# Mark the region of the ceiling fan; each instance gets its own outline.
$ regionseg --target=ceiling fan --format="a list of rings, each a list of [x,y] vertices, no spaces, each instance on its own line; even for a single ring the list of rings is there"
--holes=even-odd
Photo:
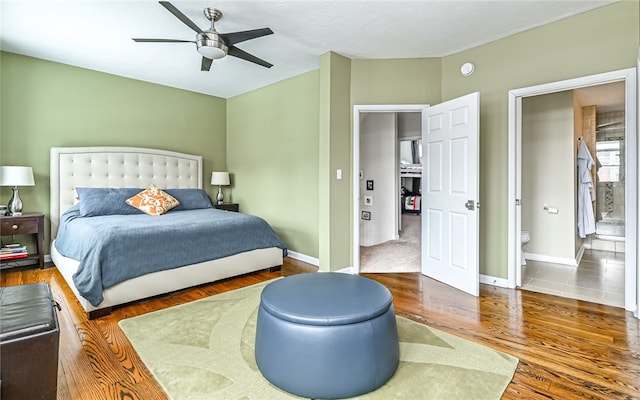
[[[234,46],[238,43],[268,35],[273,34],[273,31],[269,28],[265,28],[229,33],[225,34],[219,33],[215,30],[214,23],[218,21],[222,18],[222,12],[214,8],[205,8],[203,12],[207,19],[211,20],[211,28],[206,30],[202,30],[193,22],[169,2],[165,1],[158,2],[186,25],[197,33],[195,41],[172,39],[155,39],[133,38],[132,40],[136,42],[163,43],[195,43],[198,51],[202,56],[201,71],[209,71],[211,67],[213,60],[229,55],[260,65],[267,68],[273,67],[271,64]]]

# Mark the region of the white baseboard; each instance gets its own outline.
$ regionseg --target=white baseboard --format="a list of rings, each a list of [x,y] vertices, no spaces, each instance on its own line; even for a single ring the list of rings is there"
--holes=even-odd
[[[357,275],[359,274],[358,268],[352,266],[350,267],[346,267],[336,271],[331,271],[333,272],[344,273],[348,274]]]
[[[480,274],[479,279],[480,283],[506,288],[508,287],[508,280],[503,278],[499,278]],[[319,260],[315,258],[299,253],[289,250],[287,255],[293,258],[319,267]],[[345,273],[354,275],[359,273],[358,268],[353,266],[349,266],[333,272]]]
[[[585,251],[585,245],[583,244],[580,248],[577,255],[576,256],[575,262],[577,267],[580,263]]]
[[[319,266],[319,259],[300,253],[298,253],[294,251],[288,250],[287,252],[288,256],[294,259],[305,262],[311,264],[315,266]]]
[[[525,259],[530,260],[552,263],[566,265],[577,267],[578,263],[576,259],[572,258],[567,258],[559,257],[529,253],[524,253]]]
[[[508,288],[508,280],[506,279],[480,274],[479,279],[480,283],[487,284],[499,287]]]

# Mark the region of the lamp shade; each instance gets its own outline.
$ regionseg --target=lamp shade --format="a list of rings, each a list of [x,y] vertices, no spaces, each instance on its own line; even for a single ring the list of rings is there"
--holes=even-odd
[[[32,167],[20,166],[0,166],[0,186],[34,186],[35,184],[33,174]]]
[[[227,172],[212,172],[211,185],[229,185],[230,183],[229,177],[229,173]]]

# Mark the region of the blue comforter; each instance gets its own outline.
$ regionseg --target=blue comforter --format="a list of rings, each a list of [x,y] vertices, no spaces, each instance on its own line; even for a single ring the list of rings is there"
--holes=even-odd
[[[212,208],[180,211],[173,211],[161,216],[140,215],[118,215],[81,217],[78,204],[67,210],[62,216],[55,244],[60,254],[79,261],[79,268],[72,278],[80,294],[96,307],[103,301],[102,291],[122,281],[149,273],[229,256],[250,250],[274,247],[281,248],[286,257],[286,246],[269,225],[261,218],[246,214],[225,211]]]

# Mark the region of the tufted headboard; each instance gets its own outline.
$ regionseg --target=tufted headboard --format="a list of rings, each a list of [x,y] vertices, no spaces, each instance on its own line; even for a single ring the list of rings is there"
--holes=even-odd
[[[75,187],[134,187],[145,188],[152,183],[161,188],[202,188],[202,157],[193,155],[163,150],[131,147],[53,147],[50,152],[50,207],[51,235],[52,241],[56,237],[61,214],[74,204]]]

